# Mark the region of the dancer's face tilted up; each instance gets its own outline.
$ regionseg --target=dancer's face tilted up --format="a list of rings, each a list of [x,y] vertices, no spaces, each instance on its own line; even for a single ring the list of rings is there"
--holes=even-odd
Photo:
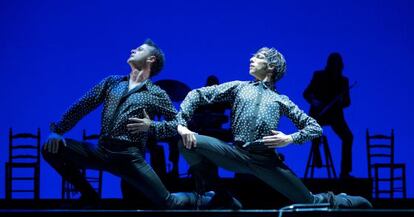
[[[249,71],[250,75],[254,76],[257,80],[263,80],[269,72],[270,71],[268,63],[265,57],[265,55],[264,50],[253,55],[250,59],[250,66]]]
[[[155,58],[152,54],[154,47],[152,47],[146,44],[143,44],[138,47],[134,49],[131,50],[131,52],[130,56],[127,61],[128,63],[132,65],[136,68],[142,68],[150,58]]]

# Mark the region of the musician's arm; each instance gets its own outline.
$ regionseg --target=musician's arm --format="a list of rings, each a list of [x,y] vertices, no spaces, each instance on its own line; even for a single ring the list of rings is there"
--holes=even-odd
[[[343,86],[343,90],[345,91],[343,95],[341,104],[343,108],[349,107],[351,102],[350,97],[349,85],[349,81],[348,78],[344,78]]]
[[[315,98],[314,95],[314,79],[313,77],[310,83],[306,88],[303,93],[303,96],[308,103],[311,104],[312,104],[312,100]]]

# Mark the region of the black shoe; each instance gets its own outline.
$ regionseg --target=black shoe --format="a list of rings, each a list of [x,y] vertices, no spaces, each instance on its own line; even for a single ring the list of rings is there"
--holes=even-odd
[[[205,194],[201,195],[195,192],[178,192],[174,193],[171,193],[170,197],[167,200],[166,208],[169,209],[193,209],[198,210],[203,209],[207,209],[207,207],[214,193],[210,194],[212,192],[206,192]]]
[[[209,209],[228,209],[237,210],[242,209],[242,205],[240,201],[239,201],[235,198],[227,191],[219,190],[221,191],[217,191],[211,199],[207,207]]]
[[[340,176],[341,179],[353,179],[356,178],[348,173],[341,173]]]
[[[341,208],[360,209],[366,209],[373,208],[372,204],[366,199],[363,197],[359,196],[355,196],[347,195],[346,193],[342,193],[335,196],[335,201],[337,208]]]
[[[212,200],[213,196],[214,198],[215,192],[213,191],[209,191],[203,194],[199,194],[195,193],[196,194],[196,198],[195,209],[198,210],[208,209],[210,208],[210,204]]]
[[[101,202],[100,198],[97,194],[95,195],[90,195],[86,196],[82,195],[78,201],[77,205],[79,209],[100,209],[101,207]]]

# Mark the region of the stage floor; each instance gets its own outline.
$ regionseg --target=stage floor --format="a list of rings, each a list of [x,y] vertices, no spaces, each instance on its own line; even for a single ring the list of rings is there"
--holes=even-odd
[[[339,216],[366,217],[375,216],[379,217],[386,216],[396,217],[401,216],[414,216],[414,199],[371,199],[372,185],[371,181],[367,179],[333,180],[327,179],[308,179],[304,181],[312,192],[323,192],[328,190],[332,190],[336,193],[343,192],[356,195],[361,195],[367,197],[373,205],[375,209],[363,210],[318,209],[282,210],[282,208],[290,204],[288,199],[266,185],[255,179],[245,179],[222,180],[228,188],[243,204],[244,209],[236,211],[230,210],[155,210],[156,206],[152,208],[146,203],[147,199],[141,197],[135,192],[130,192],[130,194],[139,196],[125,199],[102,199],[99,204],[99,209],[86,209],[78,200],[44,199],[35,200],[31,199],[24,199],[0,200],[0,217],[7,216],[16,216],[39,217],[65,216],[70,217],[108,216],[119,217],[125,216],[146,217],[247,217],[306,216],[330,216],[334,217]],[[179,191],[191,191],[190,187],[189,180],[179,180],[179,183],[169,183],[169,189],[173,189],[174,192]]]
[[[410,217],[414,216],[414,209],[381,209],[359,210],[334,210],[330,209],[322,210],[315,209],[299,210],[240,210],[236,211],[230,210],[171,210],[166,211],[156,210],[75,210],[71,209],[41,210],[37,209],[33,210],[26,210],[22,209],[16,210],[0,209],[0,216],[16,216],[39,217],[53,217],[57,216],[62,217],[93,217],[112,216],[121,217],[125,216],[146,217],[226,217],[272,217],[281,216],[300,217],[343,217],[347,216],[358,217],[383,217],[387,216],[398,217]]]

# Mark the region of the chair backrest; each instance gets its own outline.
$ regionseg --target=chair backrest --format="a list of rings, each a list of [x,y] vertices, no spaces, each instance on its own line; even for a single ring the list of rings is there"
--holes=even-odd
[[[40,163],[40,140],[41,136],[40,131],[39,127],[36,134],[26,133],[13,133],[12,127],[9,130],[9,163]]]
[[[366,146],[367,150],[368,170],[368,174],[369,178],[372,178],[372,169],[374,164],[381,163],[389,164],[394,165],[394,129],[392,129],[390,135],[382,134],[371,134],[367,128],[366,133]]]

